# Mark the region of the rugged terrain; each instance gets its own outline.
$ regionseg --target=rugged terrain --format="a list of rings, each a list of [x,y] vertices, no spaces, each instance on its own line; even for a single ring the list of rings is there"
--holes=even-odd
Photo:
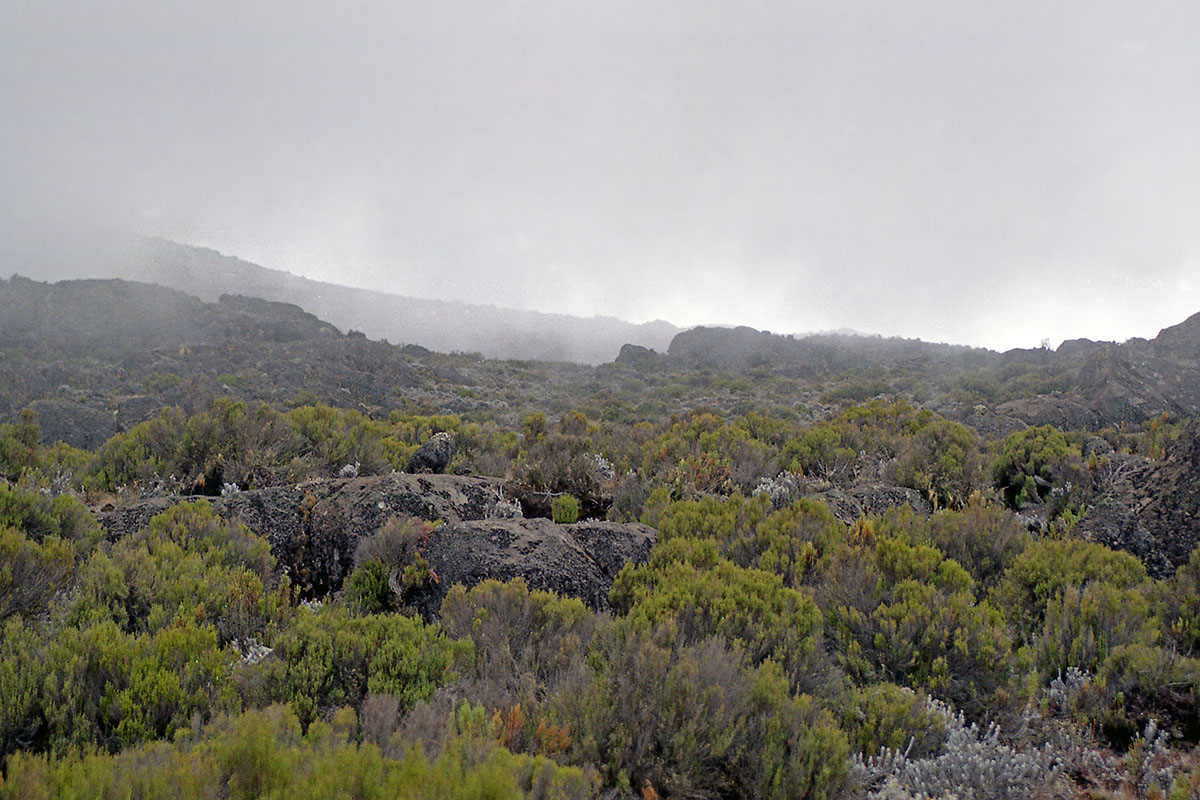
[[[210,499],[215,512],[223,518],[243,524],[270,541],[272,552],[304,597],[322,597],[341,589],[345,577],[353,570],[356,548],[393,517],[414,517],[439,524],[420,548],[438,578],[410,602],[424,613],[434,617],[448,588],[456,584],[472,586],[483,580],[523,578],[530,587],[579,598],[597,610],[609,610],[608,593],[623,564],[644,562],[657,539],[653,529],[643,525],[592,521],[561,526],[545,518],[523,519],[503,494],[503,480],[463,476],[394,474],[385,476],[311,481],[303,484],[246,491]],[[123,503],[101,513],[100,519],[111,541],[145,528],[152,517],[192,497],[174,495]]]

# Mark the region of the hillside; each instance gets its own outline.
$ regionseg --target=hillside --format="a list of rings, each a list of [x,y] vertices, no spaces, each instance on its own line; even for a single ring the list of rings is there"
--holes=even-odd
[[[1186,796],[1200,781],[1200,536],[1196,376],[1200,315],[1143,342],[1068,342],[1057,350],[988,350],[848,334],[787,337],[747,328],[680,331],[662,351],[627,342],[607,364],[508,361],[373,340],[293,304],[225,293],[212,301],[159,285],[115,279],[43,283],[15,277],[0,284],[0,797],[87,795],[99,784],[122,796],[219,797],[301,792],[369,797],[782,798]]]
[[[0,265],[0,275],[52,275],[62,278],[115,278],[161,285],[213,303],[227,293],[298,305],[341,329],[362,331],[368,337],[403,344],[416,344],[440,352],[479,353],[488,358],[599,363],[612,360],[626,342],[663,350],[679,329],[663,321],[635,325],[610,317],[583,318],[451,301],[422,299],[311,280],[280,270],[269,269],[208,249],[188,246],[161,239],[141,237],[109,242],[93,249],[52,244],[0,252],[6,262]]]

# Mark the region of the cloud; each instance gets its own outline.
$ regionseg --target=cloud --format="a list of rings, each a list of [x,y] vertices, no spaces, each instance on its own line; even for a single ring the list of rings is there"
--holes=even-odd
[[[0,41],[0,172],[5,216],[57,216],[169,235],[319,278],[413,294],[641,319],[737,322],[786,331],[842,327],[1004,346],[1082,335],[1123,337],[1172,323],[1196,297],[1177,291],[1179,273],[1196,259],[1195,219],[1200,218],[1200,153],[1193,144],[1200,117],[1200,53],[1183,34],[1200,24],[1200,7],[1181,3],[929,3],[623,2],[608,3],[254,3],[17,3]]]

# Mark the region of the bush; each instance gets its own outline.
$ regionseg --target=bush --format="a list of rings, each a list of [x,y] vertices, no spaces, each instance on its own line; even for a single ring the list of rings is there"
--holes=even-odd
[[[282,675],[276,676],[276,699],[290,702],[305,726],[329,709],[345,705],[361,707],[368,693],[394,695],[404,710],[429,697],[438,686],[454,679],[473,656],[470,641],[449,641],[437,626],[427,626],[418,620],[396,614],[351,617],[335,606],[323,608],[316,613],[301,610],[293,624],[275,640],[275,654],[282,663]],[[263,664],[264,670],[276,669],[277,665]]]
[[[646,795],[690,796],[702,794],[756,798],[820,798],[834,796],[844,788],[849,747],[834,720],[808,697],[792,695],[779,667],[769,661],[754,669],[743,669],[744,655],[718,638],[703,639],[681,647],[671,644],[676,635],[668,625],[655,628],[619,621],[605,625],[596,636],[593,679],[550,700],[551,711],[575,732],[574,758],[599,765],[607,783],[630,792],[637,786]]]
[[[1003,492],[1006,501],[1012,508],[1019,508],[1028,503],[1039,503],[1048,493],[1052,485],[1060,485],[1081,471],[1078,448],[1073,447],[1063,434],[1050,425],[1027,428],[1009,435],[1005,440],[999,454],[992,464],[993,483]]]
[[[572,524],[578,521],[579,517],[579,504],[574,496],[567,494],[561,494],[554,497],[551,502],[551,508],[552,518],[555,523],[562,524]]]
[[[16,529],[0,525],[0,622],[13,615],[20,615],[26,618],[43,615],[48,609],[50,602],[56,595],[66,589],[75,572],[75,552],[71,545],[54,536],[44,538],[40,543],[30,541]]]
[[[615,610],[646,626],[674,620],[682,642],[694,642],[715,635],[740,643],[749,662],[755,665],[771,658],[780,664],[795,684],[814,689],[821,686],[824,675],[821,666],[821,613],[807,592],[786,587],[779,576],[764,571],[740,567],[717,556],[712,544],[679,539],[657,546],[648,563],[640,566],[626,565],[616,579],[610,597]]]
[[[433,578],[432,572],[420,549],[434,530],[431,523],[408,517],[393,517],[386,522],[376,534],[361,540],[356,548],[354,559],[355,568],[346,581],[347,597],[360,612],[371,614],[398,610],[411,600],[415,594],[426,587]]]
[[[205,500],[177,505],[152,518],[148,527],[115,543],[108,553],[98,552],[80,567],[80,587],[71,603],[68,617],[76,624],[85,625],[108,619],[130,633],[158,631],[186,618],[214,625],[223,644],[252,636],[269,639],[291,612],[289,602],[290,587],[286,580],[275,580],[275,562],[267,542],[241,525],[220,520]]]
[[[1040,631],[1049,603],[1056,598],[1069,586],[1079,589],[1094,581],[1102,581],[1119,590],[1141,586],[1147,579],[1145,567],[1135,556],[1096,544],[1074,539],[1062,540],[1043,539],[1032,544],[1015,558],[998,583],[992,594],[998,606],[1005,608],[1011,626],[1018,637],[1028,640]]]
[[[489,707],[507,707],[522,703],[526,706],[554,691],[581,663],[591,641],[597,617],[576,598],[561,598],[545,591],[529,590],[522,578],[506,583],[488,580],[468,590],[458,584],[451,588],[441,606],[442,626],[451,638],[470,638],[474,645],[475,659],[472,675],[482,691],[487,691]]]
[[[994,707],[1009,680],[1014,663],[1011,637],[1002,614],[988,602],[975,599],[972,580],[963,568],[931,546],[916,546],[882,535],[876,541],[871,524],[863,528],[856,543],[844,545],[823,561],[815,596],[826,616],[826,632],[839,663],[858,683],[889,681],[918,688],[951,700],[974,716]]]

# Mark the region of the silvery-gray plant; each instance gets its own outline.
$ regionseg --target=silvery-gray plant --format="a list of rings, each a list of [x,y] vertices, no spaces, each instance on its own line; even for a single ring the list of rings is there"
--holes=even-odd
[[[853,772],[872,800],[907,800],[911,798],[956,798],[960,800],[1027,800],[1049,786],[1063,770],[1065,764],[1049,743],[1037,748],[1017,749],[1001,741],[1001,729],[995,722],[981,730],[977,723],[968,724],[961,712],[956,713],[946,704],[932,699],[928,701],[931,711],[943,717],[948,735],[944,746],[938,754],[919,759],[908,758],[908,752],[885,748],[875,756],[855,761]]]

